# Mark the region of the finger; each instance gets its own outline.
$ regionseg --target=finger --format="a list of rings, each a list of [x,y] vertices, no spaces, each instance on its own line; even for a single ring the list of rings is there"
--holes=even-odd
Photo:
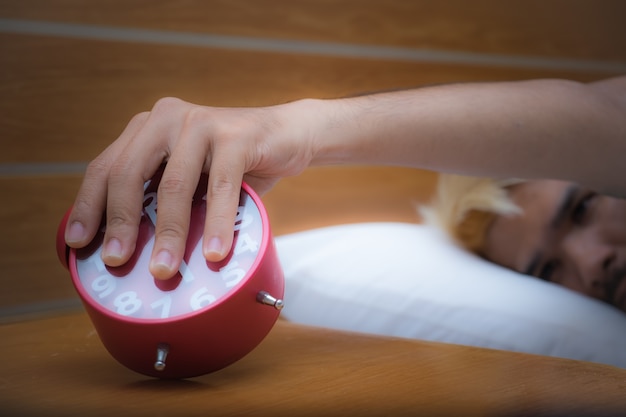
[[[100,226],[105,208],[107,199],[108,176],[111,168],[118,156],[127,145],[129,141],[143,125],[149,113],[142,113],[133,117],[120,136],[96,158],[88,165],[82,182],[74,202],[71,213],[68,219],[65,231],[65,241],[68,246],[78,248],[86,246],[94,237]]]
[[[153,276],[158,279],[167,279],[172,277],[179,269],[183,259],[189,228],[192,201],[208,152],[208,143],[200,123],[186,124],[165,168],[158,190],[158,210],[157,223],[155,231],[155,241],[150,264],[150,270]]]
[[[245,163],[241,153],[232,148],[224,149],[216,148],[212,157],[207,190],[207,210],[203,246],[203,254],[208,261],[215,262],[223,260],[229,252],[233,242],[234,225],[241,189],[241,185],[245,168]]]
[[[162,128],[160,118],[152,111],[143,125],[128,142],[126,146],[118,155],[109,172],[107,188],[106,215],[106,228],[103,246],[102,258],[105,264],[112,266],[120,266],[127,262],[134,252],[136,245],[139,224],[142,213],[145,182],[152,177],[167,156],[167,131]]]
[[[105,264],[111,266],[120,266],[127,262],[135,250],[143,199],[143,177],[138,167],[134,167],[126,157],[119,159],[111,170],[107,189],[108,197],[106,215],[106,227],[102,254],[102,258]]]

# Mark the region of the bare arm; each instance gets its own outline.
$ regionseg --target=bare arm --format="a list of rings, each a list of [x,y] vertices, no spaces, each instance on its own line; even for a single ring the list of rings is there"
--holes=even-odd
[[[451,85],[325,102],[312,103],[311,107],[319,106],[322,110],[311,112],[321,115],[323,129],[316,131],[318,148],[315,162],[324,163],[354,162],[411,166],[464,174],[509,177],[538,178],[556,178],[579,182],[605,193],[626,196],[626,183],[621,175],[626,154],[626,76],[589,84],[558,80],[540,80],[520,82]]]
[[[134,250],[143,199],[143,184],[163,162],[167,162],[158,193],[159,212],[151,270],[157,278],[170,278],[180,266],[188,230],[191,199],[201,172],[209,173],[207,196],[210,202],[207,212],[203,249],[208,260],[222,260],[228,252],[233,240],[232,230],[242,178],[262,194],[281,177],[298,174],[308,166],[318,164],[379,164],[400,165],[477,175],[536,178],[559,178],[583,183],[602,192],[626,196],[626,186],[621,178],[622,160],[626,152],[626,77],[585,85],[568,81],[546,80],[519,82],[452,85],[336,100],[303,100],[268,108],[224,109],[201,106],[170,98],[159,101],[151,111],[135,116],[120,137],[90,164],[76,199],[66,230],[66,242],[73,247],[84,247],[94,236],[106,211],[107,223],[103,256],[105,263],[115,266],[127,262]]]

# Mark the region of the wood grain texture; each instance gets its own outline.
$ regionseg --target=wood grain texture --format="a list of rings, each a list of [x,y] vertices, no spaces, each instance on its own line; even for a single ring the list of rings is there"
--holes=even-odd
[[[162,381],[144,377],[122,367],[105,351],[87,317],[81,313],[43,320],[0,326],[0,364],[4,373],[0,383],[0,402],[3,416],[156,416],[240,416],[249,415],[296,416],[482,416],[620,416],[626,408],[626,389],[624,369],[568,360],[451,345],[361,335],[300,326],[280,320],[266,339],[246,357],[233,365],[215,373],[188,380]]]
[[[431,197],[436,183],[436,173],[412,169],[385,167],[355,167],[334,167],[312,168],[297,177],[282,179],[263,199],[269,215],[273,233],[278,235],[333,225],[362,222],[390,221],[394,222],[417,223],[421,221],[417,208],[418,204],[425,204]]]
[[[0,263],[2,270],[0,277],[0,308],[13,307],[23,304],[30,304],[75,297],[75,293],[69,278],[69,274],[61,265],[58,259],[56,249],[56,237],[57,227],[65,212],[72,204],[74,196],[78,188],[80,177],[75,176],[43,177],[16,177],[0,178],[0,193],[6,203],[0,204],[0,223],[3,233],[3,238],[0,242]]]
[[[585,74],[556,71],[400,62],[272,53],[234,51],[188,47],[110,42],[18,35],[0,34],[0,129],[2,133],[3,151],[0,155],[0,163],[88,161],[94,157],[118,136],[133,115],[150,109],[160,97],[173,96],[197,103],[215,106],[253,106],[277,104],[305,97],[337,97],[381,90],[452,82],[521,79],[544,77],[567,77],[584,81],[600,78],[600,74]]]
[[[0,3],[0,16],[5,17],[145,28],[276,38],[441,49],[490,53],[621,61],[626,60],[626,26],[622,22],[626,12],[626,3],[620,0],[506,0],[446,0],[242,0],[238,1],[222,0],[136,1],[114,0],[97,0],[86,2],[79,0],[5,0]]]

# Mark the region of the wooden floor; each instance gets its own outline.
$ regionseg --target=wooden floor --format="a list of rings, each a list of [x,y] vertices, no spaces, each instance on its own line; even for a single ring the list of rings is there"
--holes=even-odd
[[[0,211],[3,238],[0,248],[0,320],[10,321],[35,314],[45,314],[78,306],[66,273],[56,259],[54,240],[58,222],[73,200],[85,164],[116,137],[133,114],[150,108],[160,96],[176,96],[190,101],[217,106],[252,106],[278,103],[305,97],[333,97],[391,88],[406,88],[435,83],[556,77],[586,81],[626,72],[626,1],[461,0],[445,1],[357,0],[274,0],[145,2],[121,0],[19,0],[0,0],[0,193],[4,196]],[[413,206],[429,197],[435,174],[396,168],[339,167],[311,169],[298,178],[287,178],[265,197],[275,235],[331,224],[372,220],[419,221]]]

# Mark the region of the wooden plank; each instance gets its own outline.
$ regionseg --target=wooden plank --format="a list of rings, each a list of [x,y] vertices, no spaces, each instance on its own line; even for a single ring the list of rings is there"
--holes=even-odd
[[[541,356],[399,339],[367,336],[295,325],[281,320],[260,345],[242,360],[218,372],[188,380],[155,380],[131,372],[115,362],[104,349],[85,314],[76,314],[51,319],[0,326],[0,362],[3,372],[0,394],[3,416],[146,416],[163,415],[183,417],[205,415],[233,416],[256,415],[289,416],[405,416],[409,415],[446,416],[619,416],[626,408],[626,387],[624,383],[624,370],[608,366]]]
[[[622,24],[626,11],[626,3],[620,0],[510,0],[506,1],[494,0],[423,0],[415,1],[391,0],[261,0],[223,1],[188,0],[183,2],[131,2],[123,0],[97,0],[86,2],[79,0],[8,0],[0,2],[0,16],[4,17],[197,32],[286,39],[294,39],[425,48],[491,53],[622,61],[626,60],[626,25]]]
[[[274,104],[306,97],[334,97],[394,88],[406,88],[435,83],[553,77],[567,77],[583,80],[599,78],[601,74],[581,74],[558,71],[516,69],[333,58],[327,57],[136,44],[1,34],[0,39],[0,123],[3,147],[0,163],[89,161],[118,136],[132,115],[151,108],[157,99],[164,96],[176,96],[192,102],[218,106],[253,106]]]
[[[309,169],[297,177],[283,179],[263,199],[269,215],[273,233],[278,235],[339,224],[384,221],[416,223],[421,221],[417,209],[417,205],[426,203],[430,198],[435,187],[436,175],[431,172],[411,169],[384,167],[326,167]]]
[[[71,205],[79,183],[79,178],[75,176],[11,178],[0,177],[0,192],[5,203],[0,205],[0,227],[5,237],[0,242],[0,267],[2,271],[0,278],[0,307],[15,307],[20,305],[37,303],[74,297],[75,293],[70,281],[68,273],[61,265],[57,257],[56,248],[56,237],[57,227],[64,213]]]

